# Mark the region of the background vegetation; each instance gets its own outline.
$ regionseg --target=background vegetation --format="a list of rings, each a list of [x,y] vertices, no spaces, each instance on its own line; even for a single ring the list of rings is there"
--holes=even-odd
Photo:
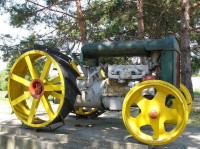
[[[190,46],[185,49],[181,49],[183,54],[188,53],[189,62],[182,64],[182,71],[186,67],[190,68],[192,64],[191,70],[187,70],[183,72],[182,76],[187,73],[191,77],[191,71],[194,75],[198,75],[200,67],[200,10],[199,8],[200,4],[199,0],[129,0],[58,0],[22,0],[18,1],[6,0],[0,0],[0,13],[8,13],[10,17],[10,25],[19,28],[29,29],[31,34],[27,38],[21,39],[19,43],[15,44],[15,39],[8,34],[0,35],[0,48],[4,53],[2,57],[4,61],[8,61],[10,65],[6,71],[2,72],[0,78],[2,82],[8,73],[9,68],[18,56],[22,54],[24,51],[32,49],[34,44],[39,44],[53,46],[60,48],[65,53],[70,54],[73,52],[80,52],[79,47],[84,43],[102,41],[114,41],[131,40],[147,38],[164,38],[170,34],[174,35],[181,44],[182,32],[189,32],[189,44]],[[34,27],[43,25],[51,31],[41,34],[41,32],[33,31]],[[189,23],[189,26],[184,28],[183,18],[187,12],[189,16],[189,18],[185,24]],[[5,85],[1,85],[0,90],[6,89]],[[190,83],[184,82],[187,86]],[[143,24],[143,28],[141,25],[141,20]],[[191,91],[191,86],[188,87]],[[183,40],[182,43],[186,43]],[[186,11],[188,7],[188,12]],[[9,43],[5,41],[10,41]]]

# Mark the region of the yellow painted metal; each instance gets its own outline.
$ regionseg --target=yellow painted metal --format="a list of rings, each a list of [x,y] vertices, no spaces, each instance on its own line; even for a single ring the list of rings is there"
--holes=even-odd
[[[70,64],[75,71],[80,75],[80,73],[78,69],[78,65],[73,59],[70,63]]]
[[[97,108],[90,108],[80,107],[76,107],[75,110],[75,114],[84,116],[89,115],[97,111]],[[78,65],[73,59],[70,63],[70,64],[75,71],[80,75],[81,74],[78,69]]]
[[[180,89],[184,96],[186,100],[188,107],[188,112],[190,115],[190,113],[192,109],[192,97],[189,91],[186,86],[184,86],[181,82],[180,87]]]
[[[65,91],[65,87],[64,78],[61,69],[56,61],[48,54],[42,51],[36,50],[31,51],[27,52],[20,56],[16,61],[12,67],[10,73],[8,80],[8,95],[9,99],[12,109],[16,115],[25,125],[36,128],[44,127],[52,123],[60,113],[62,107],[64,103]],[[30,93],[28,88],[30,84],[30,82],[35,79],[39,79],[43,84],[44,86],[44,92],[40,99],[36,99],[32,97]],[[37,70],[35,66],[39,62],[40,64],[43,59],[43,65],[42,70]],[[54,104],[51,100],[52,96],[57,98],[60,100],[59,104]],[[56,72],[51,77],[50,72],[50,68],[56,68]]]
[[[78,115],[85,115],[83,116],[89,115],[97,111],[97,108],[89,108],[81,107],[77,107],[79,108],[75,108],[75,113]]]
[[[100,73],[103,79],[107,78],[106,77],[105,73],[101,68]]]
[[[188,120],[187,104],[181,92],[174,86],[166,82],[159,80],[149,80],[138,84],[131,89],[126,96],[124,102],[123,101],[122,114],[123,120],[126,127],[130,134],[137,139],[137,140],[146,144],[155,145],[161,145],[169,143],[173,141],[179,137],[185,128]],[[152,88],[155,90],[155,95],[151,98],[147,98],[144,94],[144,90]],[[134,107],[139,107],[139,112],[135,116],[132,112]],[[153,119],[150,115],[152,111],[157,113],[157,117]],[[172,101],[170,105],[167,105],[166,102],[170,96]],[[143,130],[144,127],[150,128],[148,132]],[[168,130],[168,127],[172,127],[174,129]],[[175,122],[174,125],[167,122]],[[132,106],[136,104],[138,106]]]

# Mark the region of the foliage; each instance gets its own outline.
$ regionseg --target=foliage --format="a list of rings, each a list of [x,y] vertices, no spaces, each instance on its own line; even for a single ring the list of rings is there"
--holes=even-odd
[[[31,31],[34,27],[45,23],[47,28],[51,29],[50,33],[42,34],[39,32],[34,32],[28,37],[24,39],[17,45],[11,47],[7,44],[0,46],[0,48],[4,53],[4,59],[13,61],[13,59],[21,54],[23,50],[32,48],[34,44],[43,44],[57,47],[68,53],[72,51],[78,51],[79,47],[73,45],[81,45],[81,38],[77,15],[76,5],[75,0],[70,1],[62,0],[61,1],[55,0],[28,0],[11,2],[13,0],[4,0],[0,2],[1,9],[10,14],[10,24],[16,27],[20,27],[27,28]],[[101,41],[110,41],[133,40],[138,38],[137,25],[137,12],[136,1],[120,0],[92,0],[88,1],[82,1],[82,8],[84,16],[84,20],[86,25],[87,39],[88,42]],[[180,34],[180,0],[176,1],[172,0],[161,0],[157,1],[153,0],[144,0],[144,14],[145,34],[145,38],[163,38],[167,36],[169,32],[174,34],[179,40]],[[200,9],[195,9],[191,11],[191,28],[200,27]],[[191,31],[191,42],[200,45],[200,36],[199,32]],[[15,40],[8,36],[4,35],[1,39],[8,40]],[[199,1],[197,0],[192,0],[191,5]]]
[[[193,56],[192,59],[192,73],[193,75],[198,76],[200,69],[200,57],[198,56]]]
[[[7,89],[7,79],[9,72],[8,66],[7,69],[0,72],[0,83],[1,81],[0,86],[0,91],[6,91]]]

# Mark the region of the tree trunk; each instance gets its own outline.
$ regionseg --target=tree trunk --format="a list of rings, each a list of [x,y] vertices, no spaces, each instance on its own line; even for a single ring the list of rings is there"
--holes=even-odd
[[[138,37],[139,39],[143,39],[144,37],[144,27],[143,12],[143,0],[137,0],[137,13],[138,11],[137,15],[138,29]]]
[[[143,0],[137,0],[137,16],[138,30],[138,38],[140,39],[144,39],[144,26],[143,11]],[[145,57],[140,57],[141,64],[145,64]]]
[[[86,35],[86,27],[83,15],[83,12],[82,12],[80,0],[76,0],[77,14],[78,14],[77,19],[79,20],[77,20],[79,25],[81,38],[81,41],[83,44],[87,42]]]
[[[191,54],[190,45],[189,28],[190,19],[189,12],[190,4],[190,0],[182,0],[181,9],[181,35],[180,33],[181,39],[180,43],[181,55],[181,81],[189,90],[192,96],[193,96],[193,88],[191,79],[192,75],[191,68]]]

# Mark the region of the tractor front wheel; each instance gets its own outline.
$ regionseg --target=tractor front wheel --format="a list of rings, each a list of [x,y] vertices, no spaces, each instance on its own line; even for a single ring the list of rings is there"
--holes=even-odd
[[[159,80],[149,80],[138,84],[131,89],[126,96],[123,103],[122,114],[123,120],[126,127],[130,134],[137,139],[137,140],[146,144],[155,145],[161,145],[169,143],[173,141],[179,137],[185,128],[187,123],[188,117],[187,103],[184,97],[180,91],[174,86],[166,82]],[[151,93],[146,94],[147,90]]]

